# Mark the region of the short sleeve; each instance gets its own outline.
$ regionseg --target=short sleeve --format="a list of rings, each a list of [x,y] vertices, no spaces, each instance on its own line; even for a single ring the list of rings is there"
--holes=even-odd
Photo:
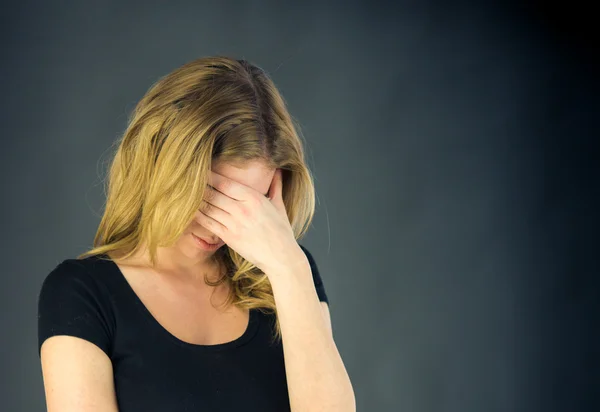
[[[311,253],[303,246],[299,245],[304,252],[308,259],[312,273],[314,283],[316,291],[320,301],[327,302],[329,305],[329,300],[327,295],[325,289],[322,279],[315,261]]]
[[[38,356],[40,356],[41,346],[47,338],[57,335],[67,335],[82,338],[96,345],[110,357],[112,337],[109,310],[106,301],[106,295],[101,293],[102,290],[82,263],[72,259],[68,259],[59,264],[47,275],[42,284],[38,298]]]

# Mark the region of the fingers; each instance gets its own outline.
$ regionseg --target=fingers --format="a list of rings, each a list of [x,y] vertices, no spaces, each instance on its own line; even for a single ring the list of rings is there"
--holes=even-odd
[[[203,199],[203,201],[207,202],[212,205],[230,214],[234,212],[236,205],[237,201],[212,188],[213,187],[207,187]]]
[[[201,225],[209,230],[214,233],[222,239],[226,233],[227,229],[223,224],[212,217],[206,214],[200,209],[196,211],[194,216],[195,220]]]
[[[247,200],[255,195],[255,190],[251,188],[217,173],[210,171],[209,176],[209,185],[211,186],[220,192],[235,200]]]

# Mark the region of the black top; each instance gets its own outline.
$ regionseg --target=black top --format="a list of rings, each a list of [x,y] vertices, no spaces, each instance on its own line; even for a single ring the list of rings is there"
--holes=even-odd
[[[198,345],[182,341],[163,328],[143,304],[114,262],[102,260],[95,256],[82,259],[67,259],[56,266],[43,280],[38,301],[38,356],[44,340],[55,335],[67,335],[79,337],[92,342],[105,352],[112,361],[115,387],[120,412],[183,411],[280,411],[290,411],[282,343],[271,343],[275,315],[267,315],[256,309],[250,310],[249,324],[242,336],[230,342],[213,345]],[[301,245],[309,260],[319,301],[329,302],[313,256]]]

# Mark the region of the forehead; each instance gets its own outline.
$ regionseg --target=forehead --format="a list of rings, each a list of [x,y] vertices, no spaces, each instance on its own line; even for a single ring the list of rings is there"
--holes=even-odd
[[[212,170],[217,173],[242,184],[250,187],[258,191],[262,194],[267,194],[273,178],[275,170],[266,166],[263,162],[257,161],[248,161],[241,165],[235,165],[223,162],[214,162],[212,165]]]

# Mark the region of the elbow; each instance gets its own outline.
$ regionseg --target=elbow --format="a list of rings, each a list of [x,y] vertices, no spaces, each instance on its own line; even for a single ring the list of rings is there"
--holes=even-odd
[[[335,402],[325,408],[318,408],[318,411],[321,412],[327,411],[328,412],[356,412],[357,409],[356,404],[356,400],[352,390],[347,393],[347,394],[343,396],[338,398],[337,402]]]
[[[356,401],[355,397],[353,393],[352,392],[348,398],[348,400],[347,404],[343,410],[349,412],[356,412],[357,408],[356,407]]]

